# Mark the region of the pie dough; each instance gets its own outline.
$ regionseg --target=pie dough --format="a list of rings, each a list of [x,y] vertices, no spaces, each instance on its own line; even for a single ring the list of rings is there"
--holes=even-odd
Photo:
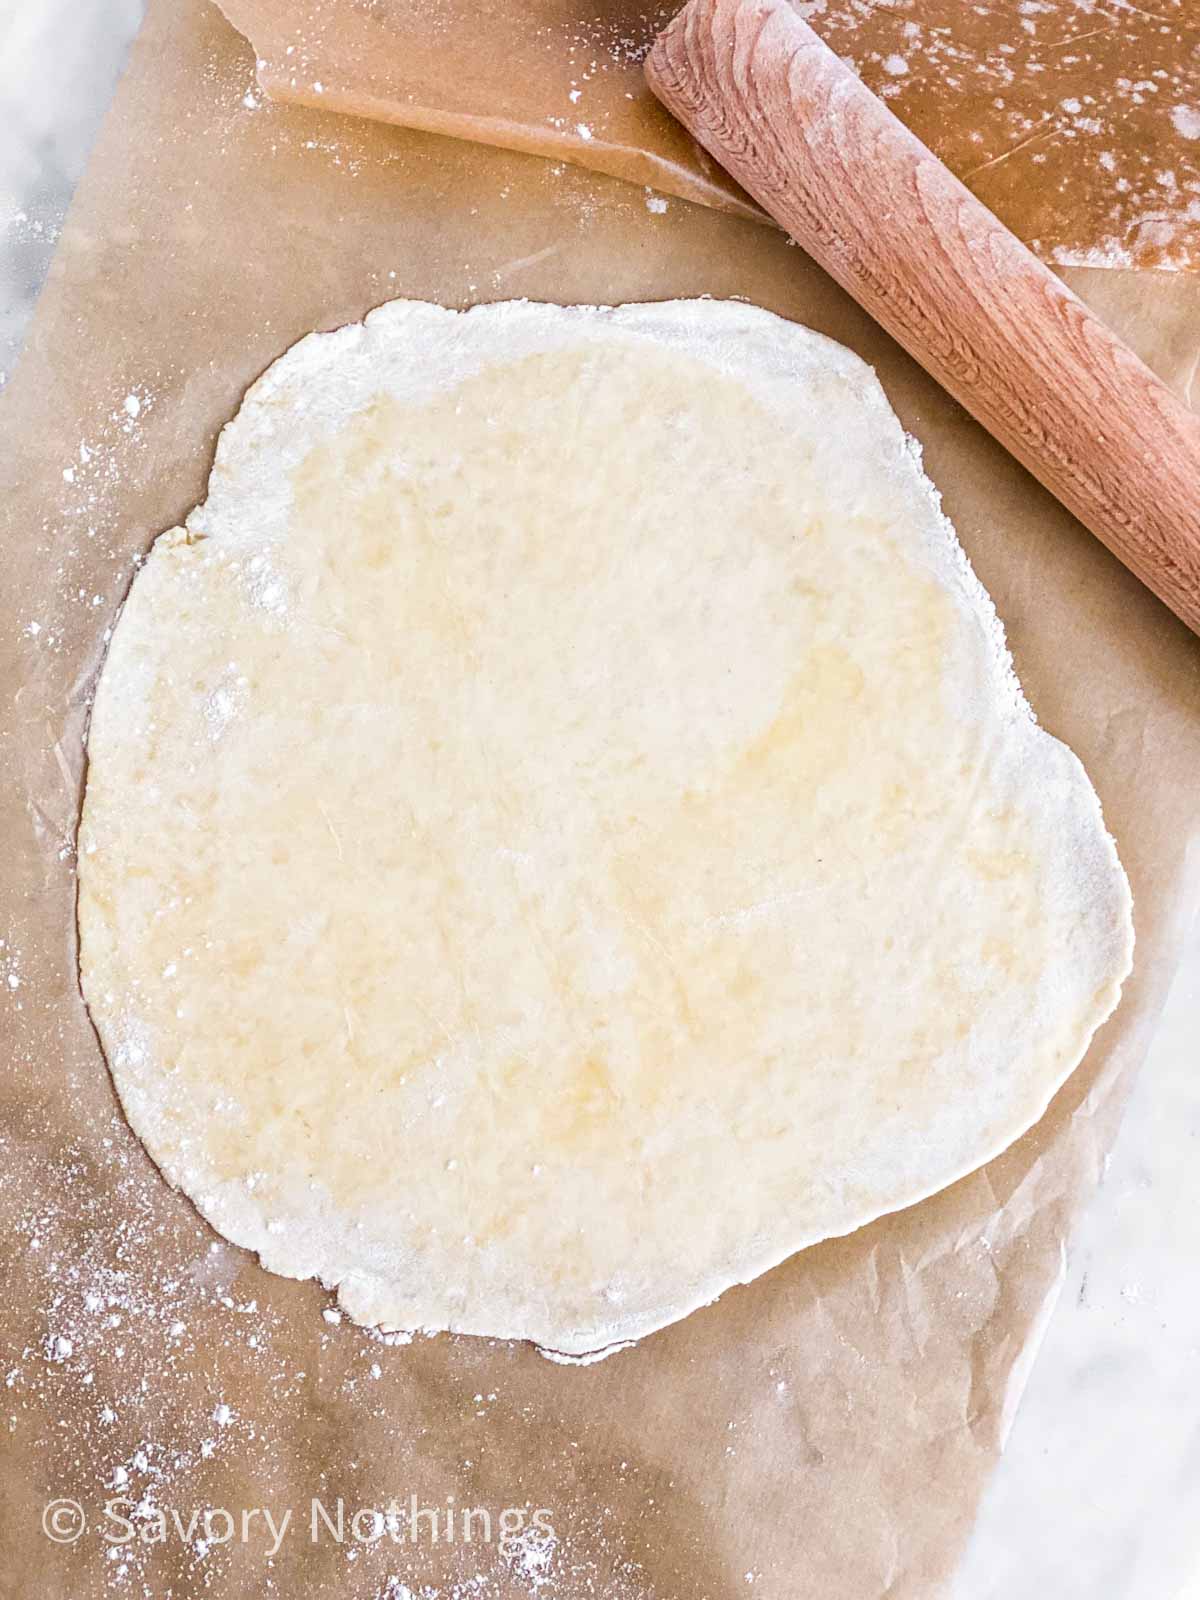
[[[1036,725],[1013,674],[1000,625],[871,369],[839,345],[754,307],[701,301],[605,309],[512,303],[455,312],[400,300],[335,333],[306,337],[260,378],[221,437],[205,503],[153,545],[115,629],[93,707],[78,869],[82,983],[128,1117],[163,1171],[223,1234],[289,1277],[319,1276],[361,1323],[525,1339],[569,1356],[601,1351],[670,1323],[808,1245],[929,1195],[995,1155],[1038,1118],[1116,1002],[1133,948],[1129,890],[1092,787],[1075,755]]]

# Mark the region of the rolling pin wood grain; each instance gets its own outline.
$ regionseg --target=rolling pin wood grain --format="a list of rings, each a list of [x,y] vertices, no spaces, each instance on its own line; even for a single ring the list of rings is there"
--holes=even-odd
[[[653,45],[645,67],[650,87],[710,154],[922,365],[1195,632],[1200,633],[1200,419],[912,135],[783,0],[692,0]]]

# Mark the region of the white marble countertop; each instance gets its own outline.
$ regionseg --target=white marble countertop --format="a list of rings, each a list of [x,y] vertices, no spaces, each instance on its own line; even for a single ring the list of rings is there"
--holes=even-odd
[[[1104,1178],[1068,1252],[1061,1293],[953,1593],[953,1600],[1013,1600],[1017,1596],[1053,1596],[1055,1600],[1200,1600],[1200,1285],[1196,1271],[1200,1183],[1200,928],[1198,924]],[[11,367],[68,203],[140,18],[144,0],[32,0],[0,11],[0,216],[0,375]]]
[[[1065,1600],[1200,1600],[1200,1281],[1196,1275],[1200,1195],[1200,925],[1197,921],[1152,1047],[1137,1083],[1101,1184],[1070,1244],[1060,1295],[998,1469],[988,1493],[952,1600],[1009,1600],[1030,1595]]]

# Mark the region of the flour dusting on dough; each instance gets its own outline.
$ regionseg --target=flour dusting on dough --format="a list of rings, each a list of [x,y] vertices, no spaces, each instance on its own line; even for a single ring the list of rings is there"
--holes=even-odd
[[[1072,753],[1037,727],[1017,683],[999,623],[872,372],[841,346],[747,305],[698,301],[610,309],[506,303],[460,314],[416,302],[389,303],[356,326],[302,340],[259,380],[221,437],[205,503],[153,547],[118,623],[93,708],[79,870],[82,980],[128,1116],[164,1171],[221,1231],[279,1273],[320,1277],[354,1319],[397,1335],[442,1329],[536,1342],[553,1359],[592,1358],[677,1319],[805,1246],[929,1194],[993,1156],[1038,1117],[1116,1002],[1132,949],[1128,888],[1088,779]]]

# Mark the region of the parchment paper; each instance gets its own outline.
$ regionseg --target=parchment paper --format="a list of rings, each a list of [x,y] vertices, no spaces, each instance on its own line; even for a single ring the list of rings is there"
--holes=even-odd
[[[1070,1216],[1097,1177],[1124,1092],[1153,1028],[1197,886],[1200,660],[1198,643],[981,432],[779,233],[676,200],[655,212],[640,187],[539,159],[259,100],[250,50],[204,0],[155,0],[66,227],[26,350],[0,404],[0,773],[0,1030],[0,1190],[5,1242],[0,1254],[0,1594],[7,1596],[386,1596],[388,1600],[734,1600],[928,1600],[954,1563],[1055,1296]],[[564,1369],[525,1347],[443,1338],[392,1346],[322,1315],[331,1303],[317,1285],[277,1279],[217,1239],[164,1183],[124,1123],[75,985],[73,854],[88,693],[136,559],[202,495],[216,435],[252,378],[308,329],[338,325],[397,293],[459,303],[517,295],[609,302],[703,293],[743,296],[841,339],[876,365],[1004,619],[1032,704],[1090,768],[1134,886],[1139,947],[1125,1002],[1041,1125],[1003,1158],[925,1204],[797,1257],[767,1277],[600,1365]],[[1197,284],[1177,274],[1146,284],[1114,271],[1072,280],[1182,390],[1197,366]],[[556,1538],[510,1545],[383,1538],[355,1543],[348,1517],[415,1497],[421,1507],[548,1508]],[[225,1543],[186,1522],[206,1507],[294,1516],[276,1551],[260,1514]],[[55,1544],[40,1529],[52,1498],[77,1500],[92,1525],[75,1542]],[[131,1541],[102,1508],[116,1495],[143,1536],[177,1513],[162,1542]],[[347,1517],[344,1543],[310,1521],[312,1498]]]
[[[893,109],[1020,237],[1055,264],[1183,268],[1200,266],[1200,17],[1194,0],[1160,0],[1145,8],[1126,0],[1011,0],[989,5],[957,0],[792,0],[802,15]],[[672,0],[497,0],[483,8],[455,0],[220,0],[227,14],[257,47],[259,81],[272,97],[477,139],[512,149],[542,151],[740,214],[754,213],[753,203],[657,104],[645,85],[640,65],[654,37],[680,7]]]

